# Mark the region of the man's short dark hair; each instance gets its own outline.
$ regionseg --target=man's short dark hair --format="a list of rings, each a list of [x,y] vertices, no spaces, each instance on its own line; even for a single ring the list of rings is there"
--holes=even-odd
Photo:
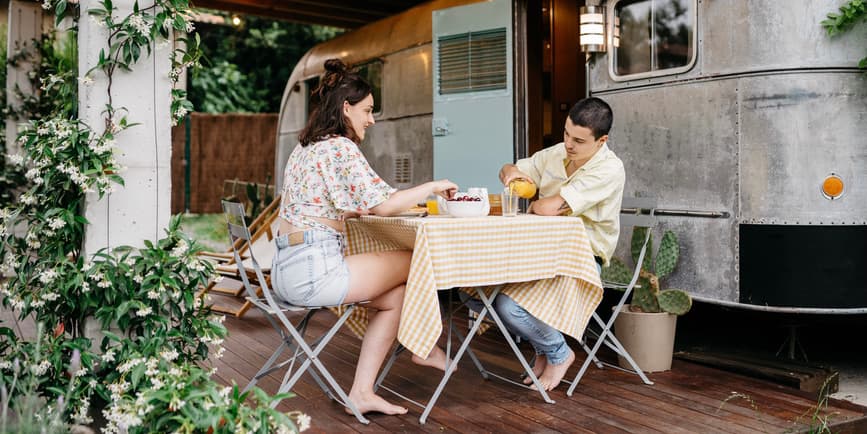
[[[579,100],[569,111],[569,117],[574,125],[590,129],[597,140],[601,137],[608,134],[611,128],[613,120],[613,113],[611,108],[604,100],[594,97]]]

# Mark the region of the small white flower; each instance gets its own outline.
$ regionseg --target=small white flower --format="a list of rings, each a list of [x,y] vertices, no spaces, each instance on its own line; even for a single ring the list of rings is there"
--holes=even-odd
[[[109,280],[106,279],[99,281],[97,284],[98,287],[103,288],[107,288],[111,287],[112,283]]]
[[[11,303],[14,309],[22,310],[25,306],[26,308],[26,303],[22,300],[19,298],[13,298],[12,300],[11,298]]]
[[[89,271],[93,266],[93,263],[89,260],[85,260],[82,266],[82,271],[85,272]]]
[[[51,0],[44,0],[42,4],[42,8],[45,10],[48,10],[52,8],[52,4]]]
[[[142,283],[144,279],[142,276],[138,275],[132,278],[136,283],[140,284]]]
[[[170,362],[176,360],[179,355],[177,351],[173,349],[172,350],[164,351],[160,352],[160,356],[164,359]]]
[[[147,298],[152,300],[156,300],[160,298],[160,294],[157,292],[153,290],[149,290],[147,294]]]
[[[44,271],[39,277],[39,280],[42,284],[47,285],[51,283],[58,275],[57,271],[53,269],[52,269]]]
[[[131,257],[129,257],[123,261],[124,263],[125,264],[129,266],[134,266],[135,264],[135,258]]]
[[[90,75],[86,75],[78,79],[81,84],[87,86],[91,85],[94,81]]]
[[[42,299],[46,301],[54,301],[58,299],[60,295],[54,292],[49,292],[42,295]]]
[[[49,227],[54,230],[57,230],[62,228],[66,226],[66,221],[61,218],[58,218],[60,217],[52,219],[49,223]]]
[[[110,349],[104,353],[101,358],[103,362],[111,362],[115,361],[115,354],[113,349]]]
[[[43,360],[37,365],[32,365],[31,368],[31,372],[36,375],[41,376],[45,374],[50,366],[50,362],[46,361],[48,360]]]
[[[179,107],[175,112],[175,117],[176,119],[180,119],[184,117],[188,114],[188,110],[184,107]]]
[[[180,409],[185,405],[185,401],[175,396],[171,400],[168,407],[170,411],[176,411]]]
[[[13,165],[20,166],[24,164],[24,158],[23,156],[19,154],[14,154],[16,155],[10,155],[8,156],[9,160]]]
[[[150,31],[150,26],[144,19],[140,14],[134,14],[129,17],[129,22],[130,26],[134,28],[139,34],[143,35],[147,35]]]
[[[174,257],[179,257],[184,255],[188,251],[188,247],[189,247],[186,241],[182,239],[178,243],[176,247],[170,252],[170,255]]]
[[[120,373],[124,373],[129,371],[138,365],[145,362],[144,358],[136,358],[129,360],[120,365],[117,369]]]
[[[223,388],[218,392],[218,393],[221,398],[226,399],[227,399],[229,395],[232,391],[232,387],[227,386]]]
[[[32,180],[35,178],[39,177],[41,171],[37,168],[31,168],[25,173],[25,177],[30,180]]]
[[[296,418],[298,426],[298,431],[301,432],[306,430],[310,428],[312,419],[309,415],[301,413]]]
[[[145,317],[151,314],[153,309],[149,306],[145,306],[137,311],[136,314],[139,317]]]
[[[225,347],[219,347],[219,348],[215,354],[214,355],[215,358],[217,359],[221,359],[224,355],[225,351]]]
[[[7,370],[12,368],[12,363],[8,361],[4,360],[5,361],[0,361],[0,369]]]
[[[27,192],[19,196],[19,200],[22,204],[27,205],[32,205],[36,203],[37,201],[36,197],[32,196],[34,195],[29,192]]]
[[[87,374],[87,369],[83,367],[74,373],[74,377],[79,377],[83,376]]]

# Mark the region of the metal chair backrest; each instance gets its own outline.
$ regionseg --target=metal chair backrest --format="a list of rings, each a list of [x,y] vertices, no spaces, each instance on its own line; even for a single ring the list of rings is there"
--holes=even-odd
[[[252,242],[252,236],[245,222],[245,212],[243,204],[223,200],[222,205],[227,223],[228,230],[233,248],[234,259],[237,266],[248,297],[256,297],[256,293],[253,290],[240,255],[240,245],[250,245]],[[247,249],[251,265],[252,265],[260,287],[271,305],[276,306],[272,299],[271,292],[261,268],[255,256],[253,249]]]
[[[656,198],[623,198],[622,202],[620,219],[621,227],[643,227],[652,228],[657,224],[657,219],[655,212],[657,206],[657,202]]]
[[[625,293],[616,307],[617,313],[627,299],[629,294],[637,282],[641,271],[641,265],[646,255],[647,246],[653,230],[657,223],[657,218],[655,214],[657,203],[656,198],[638,198],[631,197],[627,198],[623,198],[620,217],[621,227],[621,234],[624,227],[642,227],[647,228],[640,252],[636,262],[632,277],[625,289]]]

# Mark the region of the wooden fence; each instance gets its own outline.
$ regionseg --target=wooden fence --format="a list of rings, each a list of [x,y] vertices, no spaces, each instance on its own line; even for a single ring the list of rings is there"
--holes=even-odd
[[[278,114],[216,114],[192,113],[190,117],[189,200],[189,212],[194,213],[222,213],[220,201],[224,194],[224,180],[274,184],[274,163]],[[186,126],[182,122],[172,130],[172,214],[184,212],[185,200],[185,152]]]

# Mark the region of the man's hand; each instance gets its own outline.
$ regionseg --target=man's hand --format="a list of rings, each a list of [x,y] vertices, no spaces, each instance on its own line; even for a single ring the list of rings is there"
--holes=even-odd
[[[518,169],[516,165],[512,164],[505,164],[501,169],[499,173],[499,177],[504,186],[508,186],[512,180],[520,178],[528,180],[529,182],[533,182],[532,178],[528,175],[522,172]]]
[[[571,210],[567,202],[558,193],[558,195],[542,198],[533,202],[528,210],[528,213],[533,213],[539,215],[553,216],[562,215],[567,215],[571,214]]]

